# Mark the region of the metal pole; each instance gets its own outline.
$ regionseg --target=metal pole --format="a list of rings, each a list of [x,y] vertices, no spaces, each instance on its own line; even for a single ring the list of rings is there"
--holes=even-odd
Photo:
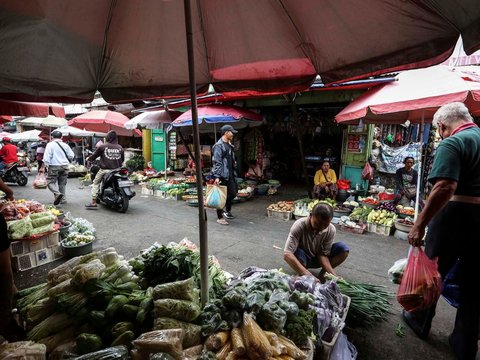
[[[184,0],[185,24],[186,30],[189,76],[191,104],[194,146],[196,173],[196,178],[198,198],[199,205],[198,209],[200,244],[200,264],[201,286],[201,300],[202,308],[208,301],[208,290],[209,286],[208,267],[208,244],[207,221],[207,217],[204,205],[201,162],[200,153],[200,140],[198,118],[196,90],[195,67],[193,44],[192,19],[191,12],[191,5],[190,0]]]
[[[415,206],[415,211],[414,220],[416,220],[418,216],[420,193],[420,188],[422,169],[422,153],[423,143],[424,121],[424,109],[422,112],[421,125],[419,130],[420,136],[420,153],[418,165],[417,187]]]

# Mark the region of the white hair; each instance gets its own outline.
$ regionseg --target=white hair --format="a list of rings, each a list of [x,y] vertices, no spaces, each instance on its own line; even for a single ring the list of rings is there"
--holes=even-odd
[[[473,122],[473,119],[464,103],[458,102],[454,102],[441,106],[434,115],[433,120],[433,125],[438,127],[438,122],[441,122],[442,124],[449,125],[462,121],[469,122]]]

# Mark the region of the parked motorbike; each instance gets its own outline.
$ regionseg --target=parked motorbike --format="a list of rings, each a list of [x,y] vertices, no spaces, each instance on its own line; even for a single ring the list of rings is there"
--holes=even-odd
[[[5,168],[0,171],[0,176],[3,181],[7,183],[16,183],[20,186],[25,186],[28,182],[28,168],[25,166],[20,167],[18,163],[14,163],[9,165]]]
[[[99,194],[97,196],[97,202],[100,202],[122,213],[126,212],[129,206],[129,200],[137,194],[130,188],[133,186],[133,182],[128,179],[128,170],[125,168],[111,170],[111,171],[103,176],[100,186]],[[95,164],[91,169],[91,173],[92,179],[94,179],[99,169]]]

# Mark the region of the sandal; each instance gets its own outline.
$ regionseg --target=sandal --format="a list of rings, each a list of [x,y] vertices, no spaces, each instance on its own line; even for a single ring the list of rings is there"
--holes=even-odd
[[[86,204],[85,207],[86,209],[93,210],[97,210],[98,206],[95,204],[93,204],[89,203],[91,204]]]
[[[217,223],[221,224],[222,225],[229,225],[229,224],[226,220],[222,218],[223,219],[217,219]]]

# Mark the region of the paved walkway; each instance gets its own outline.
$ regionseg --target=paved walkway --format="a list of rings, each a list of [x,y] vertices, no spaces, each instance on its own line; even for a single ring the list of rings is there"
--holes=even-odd
[[[177,242],[186,237],[198,245],[198,209],[187,205],[183,202],[140,195],[139,187],[126,214],[120,214],[102,206],[97,210],[84,210],[84,204],[90,200],[90,188],[82,188],[78,179],[70,178],[68,184],[67,197],[68,203],[62,206],[65,211],[70,211],[76,217],[82,217],[94,223],[97,229],[98,240],[94,243],[94,249],[98,249],[113,246],[128,259],[156,242],[163,244],[173,241]],[[232,212],[236,217],[227,227],[216,223],[216,213],[207,208],[209,252],[217,257],[225,270],[235,274],[250,265],[268,268],[283,268],[288,271],[282,257],[282,249],[293,220],[287,222],[268,218],[266,208],[270,203],[282,200],[294,200],[305,196],[303,191],[293,187],[281,187],[278,195],[257,197],[248,202],[234,205]],[[429,339],[425,341],[419,340],[401,321],[399,304],[392,298],[392,312],[383,323],[372,329],[349,331],[349,338],[357,347],[360,360],[415,360],[438,359],[453,360],[447,338],[453,327],[455,311],[441,298]],[[349,258],[338,269],[338,274],[348,280],[371,283],[386,286],[395,293],[398,287],[388,281],[387,270],[398,259],[406,256],[409,244],[396,238],[369,234],[359,235],[337,231],[337,240],[346,242],[351,250]],[[63,261],[57,261],[29,271],[14,274],[18,288],[24,288],[44,280],[48,271]],[[25,188],[12,185],[16,198],[35,199],[44,203],[52,203],[53,195],[47,190],[34,190],[31,185],[33,177]],[[404,327],[405,337],[398,337],[394,331],[399,323]]]

